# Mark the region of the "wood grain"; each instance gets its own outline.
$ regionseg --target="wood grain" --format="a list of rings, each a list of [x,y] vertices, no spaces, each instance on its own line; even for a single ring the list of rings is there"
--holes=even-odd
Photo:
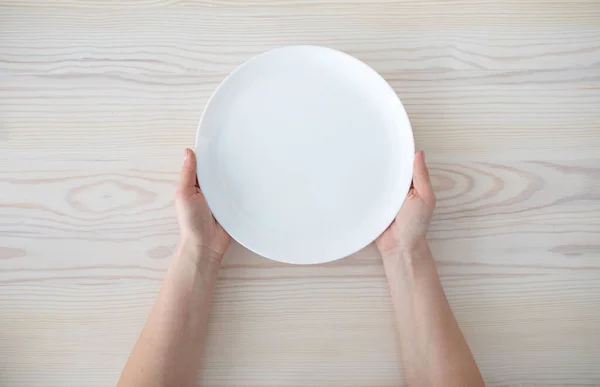
[[[212,0],[208,1],[134,0],[54,1],[0,1],[0,386],[113,386],[152,304],[178,236],[172,198],[184,147],[193,145],[196,125],[207,98],[230,70],[259,52],[285,44],[319,44],[346,51],[378,70],[396,90],[411,117],[418,147],[426,150],[439,202],[429,236],[447,294],[489,386],[600,386],[600,26],[600,6],[596,0],[560,1],[441,0],[368,2],[355,0],[265,1]],[[390,302],[379,257],[373,245],[344,260],[320,266],[296,267],[268,261],[234,244],[228,252],[215,298],[204,372],[197,382],[205,386],[403,386]]]

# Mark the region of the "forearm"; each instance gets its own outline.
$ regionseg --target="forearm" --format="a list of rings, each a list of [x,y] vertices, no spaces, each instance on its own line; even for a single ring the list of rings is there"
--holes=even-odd
[[[118,387],[183,387],[194,386],[206,334],[206,329],[211,300],[217,277],[219,266],[219,259],[211,256],[212,252],[196,247],[183,244],[178,249],[168,270],[159,295],[152,309],[145,326],[137,342],[118,383]]]
[[[484,385],[479,371],[445,296],[432,255],[426,241],[411,251],[398,253],[384,258],[385,271],[387,276],[396,317],[406,378],[409,386],[445,386],[456,386],[467,387]]]

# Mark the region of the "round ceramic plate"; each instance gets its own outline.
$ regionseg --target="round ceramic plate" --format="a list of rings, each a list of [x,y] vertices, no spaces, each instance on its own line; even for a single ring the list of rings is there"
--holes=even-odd
[[[215,218],[232,237],[248,249],[273,260],[298,264],[310,264],[328,262],[347,256],[366,246],[385,230],[400,208],[410,187],[414,154],[414,143],[410,122],[400,101],[393,90],[380,75],[364,63],[342,52],[318,46],[291,46],[271,50],[257,56],[240,66],[222,82],[210,99],[201,118],[196,139],[199,185]]]

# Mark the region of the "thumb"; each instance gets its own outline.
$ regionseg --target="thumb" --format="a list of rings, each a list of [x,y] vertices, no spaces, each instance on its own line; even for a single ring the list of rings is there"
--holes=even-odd
[[[185,158],[183,166],[180,175],[179,187],[184,188],[195,187],[196,183],[196,173],[197,167],[195,153],[189,149],[185,149]]]
[[[425,156],[423,151],[418,151],[415,156],[413,170],[413,185],[419,196],[427,199],[433,197],[434,193],[431,185],[429,173],[428,169],[425,163]]]

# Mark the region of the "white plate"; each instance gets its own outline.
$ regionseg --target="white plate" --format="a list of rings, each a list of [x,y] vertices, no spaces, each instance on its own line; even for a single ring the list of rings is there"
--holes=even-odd
[[[414,144],[411,126],[403,106],[393,90],[380,75],[364,63],[342,52],[318,46],[291,46],[271,50],[257,56],[240,66],[222,82],[210,99],[201,118],[196,139],[199,184],[216,219],[233,238],[250,250],[277,261],[299,264],[310,264],[327,262],[347,256],[368,245],[391,223],[406,197],[412,178]]]

